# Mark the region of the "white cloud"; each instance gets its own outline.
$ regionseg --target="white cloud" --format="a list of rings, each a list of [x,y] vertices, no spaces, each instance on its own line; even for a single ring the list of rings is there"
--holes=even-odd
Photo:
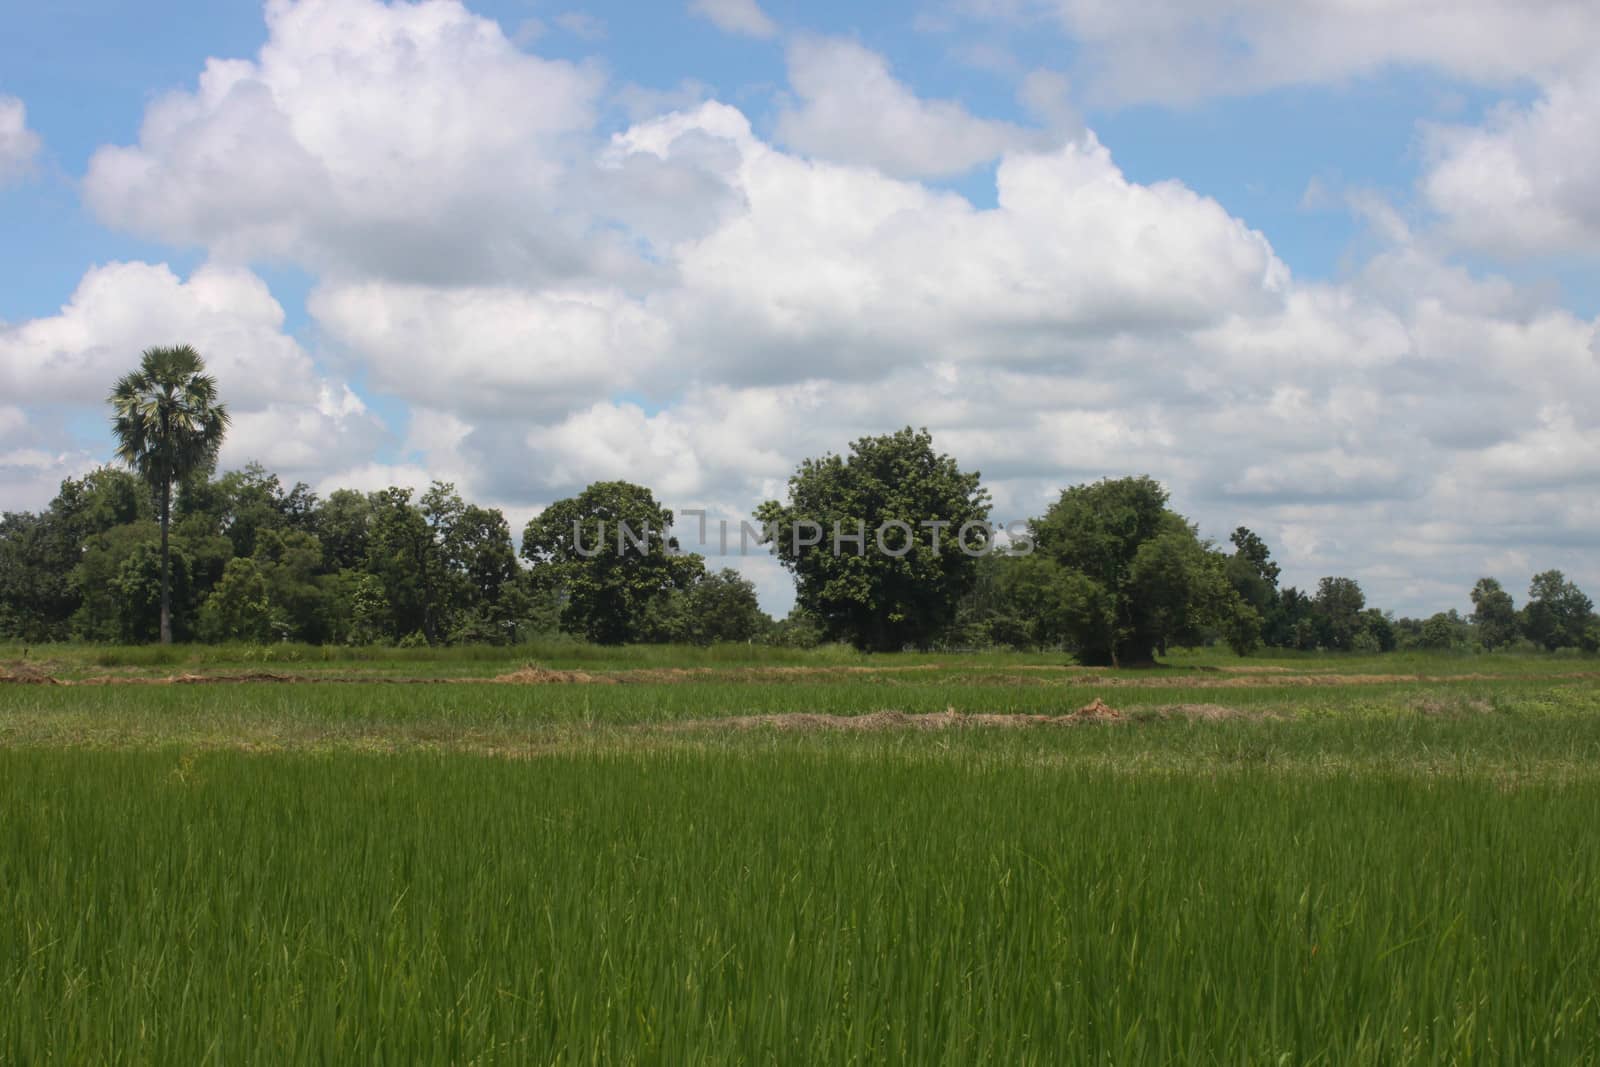
[[[1299,585],[1336,571],[1364,578],[1376,603],[1423,607],[1466,592],[1482,560],[1554,565],[1600,587],[1591,557],[1600,511],[1575,492],[1600,434],[1597,326],[1514,284],[1442,265],[1401,214],[1363,202],[1384,251],[1338,284],[1296,281],[1261,233],[1180,182],[1132,182],[1091,132],[1068,133],[1080,75],[1037,74],[1020,95],[1047,133],[975,117],[954,103],[918,99],[874,53],[844,41],[802,40],[789,53],[796,100],[776,126],[791,152],[756,135],[742,112],[714,101],[643,119],[602,144],[594,131],[595,74],[521,54],[491,25],[446,2],[389,8],[366,0],[279,0],[269,7],[271,39],[255,62],[212,62],[198,90],[153,105],[138,147],[103,151],[88,180],[92,200],[108,220],[212,250],[216,262],[183,282],[164,269],[123,264],[91,273],[61,315],[0,330],[0,386],[57,405],[93,405],[139,349],[169,331],[223,361],[245,353],[224,388],[248,393],[234,447],[305,470],[322,488],[447,480],[519,517],[600,477],[649,483],[668,506],[716,508],[735,519],[775,494],[800,460],[903,425],[928,425],[938,445],[984,473],[1004,519],[1037,514],[1065,484],[1144,471],[1168,481],[1178,506],[1217,536],[1244,522],[1269,537]],[[371,413],[282,332],[282,312],[254,275],[220,265],[228,255],[286,255],[318,276],[310,310],[327,356],[412,408],[403,448],[377,462]],[[1375,40],[1365,57],[1342,35],[1363,24],[1359,4],[1299,3],[1333,38],[1308,47],[1305,79],[1405,60],[1400,46]],[[1267,5],[1231,0],[1247,50],[1219,86],[1300,77],[1255,54],[1289,32]],[[1110,46],[1161,56],[1162,34],[1136,35],[1122,7],[1073,7]],[[960,173],[995,160],[995,202],[987,208],[909,178]],[[27,444],[43,457],[71,452],[40,434],[31,397]],[[1563,196],[1587,174],[1574,164],[1569,181],[1534,196],[1583,217]],[[1495,134],[1539,125],[1539,108],[1506,115]],[[1198,92],[1179,63],[1168,89]],[[1396,26],[1424,17],[1408,0]]]
[[[767,39],[776,35],[779,29],[760,7],[756,0],[691,0],[689,11],[707,19],[724,32],[758,38]]]
[[[1430,67],[1473,82],[1508,85],[1530,77],[1546,77],[1588,61],[1600,32],[1600,8],[1586,0],[1318,0],[1220,0],[1199,4],[1184,0],[1158,0],[1136,4],[1091,0],[966,0],[968,11],[983,17],[1045,17],[1058,22],[1083,58],[1077,71],[1091,97],[1100,102],[1184,102],[1211,95],[1250,92],[1279,86],[1337,83],[1392,67]]]
[[[915,177],[959,175],[1014,148],[1041,145],[1048,135],[1006,122],[975,117],[956,101],[922,99],[893,76],[884,57],[850,40],[806,37],[796,40],[788,49],[789,80],[799,102],[779,114],[777,128],[779,139],[797,150],[822,159],[866,165],[897,176]]]
[[[137,146],[101,148],[91,160],[84,186],[85,197],[101,220],[173,243],[203,246],[222,256],[286,258],[323,272],[434,279],[555,276],[582,272],[597,256],[585,240],[588,223],[565,207],[571,160],[588,135],[601,78],[589,69],[524,54],[494,24],[449,1],[387,5],[374,0],[269,0],[266,9],[269,37],[255,61],[209,59],[195,91],[169,93],[148,108]]]
[[[103,402],[116,378],[136,366],[142,351],[152,346],[191,344],[203,354],[235,419],[221,457],[225,465],[258,459],[288,475],[298,476],[373,447],[382,430],[347,386],[324,379],[307,353],[283,331],[284,312],[260,278],[248,271],[208,263],[181,280],[166,264],[116,263],[90,269],[59,314],[0,328],[0,391],[31,409],[51,411],[92,410],[104,414]],[[37,441],[49,438],[50,419],[33,432]]]
[[[10,405],[0,405],[0,443],[8,442],[19,436],[23,430],[27,427],[28,421],[26,414],[18,407]]]
[[[0,95],[0,188],[31,173],[41,145],[40,137],[27,126],[25,104],[13,96]]]
[[[1572,253],[1592,257],[1600,243],[1600,67],[1600,62],[1579,73],[1553,81],[1538,100],[1527,107],[1501,106],[1480,126],[1433,126],[1425,130],[1425,143],[1432,161],[1421,186],[1428,203],[1443,216],[1446,235],[1461,243],[1502,256]]]
[[[602,40],[607,36],[608,30],[605,22],[598,17],[579,11],[570,11],[556,15],[553,20],[558,26],[582,40],[592,42]]]
[[[249,271],[215,265],[202,266],[184,281],[166,265],[129,262],[95,267],[86,273],[60,314],[0,328],[0,388],[27,403],[96,404],[103,400],[114,379],[136,364],[142,349],[159,345],[192,344],[205,356],[220,385],[246,403],[301,396],[315,387],[315,372],[309,356],[282,329],[285,313],[261,280]]]
[[[315,291],[309,305],[322,329],[370,369],[374,387],[430,407],[445,405],[458,412],[536,415],[568,410],[631,384],[640,366],[666,357],[666,327],[639,304],[615,290],[529,291],[510,287],[444,288],[370,282],[358,285],[330,286]]]

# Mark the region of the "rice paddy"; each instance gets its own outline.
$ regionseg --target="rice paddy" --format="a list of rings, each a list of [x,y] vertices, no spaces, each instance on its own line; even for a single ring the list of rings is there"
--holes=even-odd
[[[263,658],[253,649],[140,658],[141,650],[0,651],[0,887],[0,1063],[176,1063],[1576,1063],[1600,1060],[1600,695],[1600,662],[1536,657],[1231,660],[1192,656],[1159,671],[1089,672],[1052,657],[771,657],[760,651],[601,652],[578,647],[476,657]]]

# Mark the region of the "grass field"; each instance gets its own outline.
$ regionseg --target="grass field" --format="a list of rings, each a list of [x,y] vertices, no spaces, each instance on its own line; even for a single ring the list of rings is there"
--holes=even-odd
[[[335,653],[306,649],[0,649],[0,1006],[0,1063],[849,1063],[1356,1064],[1600,1062],[1600,660],[1541,657],[1226,658],[1188,654],[1155,671],[1088,671],[1054,656],[908,656],[551,646],[538,649]]]

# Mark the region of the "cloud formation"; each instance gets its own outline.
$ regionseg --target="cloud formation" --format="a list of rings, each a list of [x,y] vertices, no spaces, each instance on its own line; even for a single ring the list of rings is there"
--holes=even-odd
[[[363,454],[375,446],[382,430],[348,386],[320,375],[309,355],[283,331],[284,311],[258,276],[244,269],[207,264],[183,280],[166,265],[131,262],[91,268],[59,314],[0,329],[0,393],[25,400],[32,409],[53,412],[87,410],[104,415],[104,401],[115,379],[136,364],[141,350],[158,345],[191,344],[203,353],[236,420],[221,457],[226,465],[258,459],[290,476],[307,476],[340,458]],[[74,451],[59,430],[52,436],[41,427],[36,440],[61,452]]]
[[[1600,9],[1586,0],[1386,0],[1217,0],[1201,4],[1172,0],[1133,4],[1096,0],[965,0],[964,8],[976,17],[1053,22],[1074,42],[1083,61],[1078,72],[1090,97],[1101,103],[1163,102],[1184,103],[1210,96],[1239,94],[1285,86],[1336,83],[1395,67],[1427,67],[1472,82],[1507,86],[1528,78],[1543,79],[1586,63],[1600,34]]]
[[[773,38],[778,32],[778,27],[766,14],[755,0],[691,0],[689,10],[693,13],[707,19],[724,32],[762,39]]]
[[[1502,105],[1479,126],[1432,126],[1426,131],[1425,145],[1433,163],[1421,182],[1427,203],[1444,217],[1445,232],[1454,240],[1479,250],[1510,257],[1565,254],[1593,257],[1600,246],[1600,66],[1600,61],[1580,71],[1553,80],[1537,100],[1527,107]]]
[[[291,261],[330,274],[436,280],[514,276],[533,279],[582,273],[603,253],[590,250],[587,220],[565,206],[574,156],[587,142],[602,77],[592,69],[526,54],[496,24],[447,1],[388,5],[375,0],[269,0],[265,8],[269,37],[256,60],[209,59],[194,91],[170,92],[148,107],[136,145],[101,148],[90,161],[83,195],[106,223],[180,246],[198,246],[229,258]]]
[[[892,75],[884,56],[846,39],[805,37],[792,42],[788,50],[788,72],[796,103],[779,114],[777,125],[778,140],[802,153],[834,161],[864,165],[898,177],[938,177],[962,174],[1015,148],[1042,146],[1053,138],[1045,132],[972,115],[958,101],[922,99]]]
[[[1584,492],[1600,443],[1598,325],[1504,279],[1451,266],[1392,212],[1373,208],[1378,253],[1338,282],[1295,279],[1262,232],[1181,182],[1135,182],[1093,132],[1076,128],[1062,76],[1043,72],[1022,87],[1044,130],[974,116],[957,102],[922,99],[864,45],[825,37],[789,42],[791,97],[770,131],[722,100],[672,107],[606,137],[597,118],[604,80],[590,67],[531,56],[455,2],[389,6],[373,0],[272,0],[267,44],[254,60],[210,60],[197,88],[152,103],[137,144],[97,152],[84,190],[105,221],[213,256],[186,280],[161,265],[115,264],[91,270],[60,314],[0,329],[0,383],[27,420],[39,406],[94,408],[142,346],[182,338],[208,354],[240,416],[226,459],[256,458],[325,487],[448,478],[517,519],[597,478],[644,481],[676,509],[703,507],[735,519],[782,489],[799,460],[908,424],[930,427],[938,446],[984,472],[1002,519],[1038,514],[1063,486],[1112,474],[1153,473],[1210,535],[1251,524],[1279,550],[1291,582],[1352,573],[1379,603],[1417,609],[1460,603],[1477,573],[1555,565],[1600,586],[1589,544],[1600,517]],[[1542,250],[1593,223],[1581,137],[1588,81],[1558,72],[1542,102],[1498,115],[1488,127],[1435,131],[1426,195],[1448,221],[1523,210]],[[1348,75],[1391,62],[1429,62],[1499,78],[1474,29],[1450,43],[1371,33],[1370,6],[1349,0],[1283,5],[1232,0],[1222,8],[1246,46],[1236,70],[1173,67],[1149,86],[1156,95]],[[1510,27],[1510,6],[1483,3],[1517,70],[1570,69],[1566,35],[1589,10],[1547,2]],[[1160,28],[1141,37],[1124,8],[1072,0],[1049,9],[1089,40],[1158,66],[1169,43]],[[257,274],[229,263],[282,259],[311,273],[314,352],[285,333],[283,311]],[[378,421],[329,366],[410,407],[410,428],[398,453],[378,455]],[[68,440],[16,449],[31,422],[0,441],[17,471],[72,463]],[[928,183],[994,164],[992,207]],[[1223,23],[1173,3],[1167,25],[1221,36]],[[1439,9],[1407,0],[1393,26],[1426,29]],[[1460,231],[1460,240],[1505,249],[1505,233]],[[1264,54],[1303,45],[1299,74]]]
[[[42,142],[38,135],[27,126],[26,106],[19,98],[0,94],[0,188],[32,173]]]

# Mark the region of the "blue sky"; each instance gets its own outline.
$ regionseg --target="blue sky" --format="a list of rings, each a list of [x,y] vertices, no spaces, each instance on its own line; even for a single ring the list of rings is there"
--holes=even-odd
[[[1412,612],[1459,605],[1479,572],[1517,583],[1553,564],[1597,586],[1596,431],[1600,117],[1600,16],[1581,3],[1471,0],[1450,13],[1410,0],[1377,17],[1350,2],[1103,5],[1087,0],[966,0],[868,5],[707,0],[664,4],[311,0],[139,5],[68,0],[0,15],[0,227],[14,253],[0,267],[0,507],[41,507],[60,478],[105,458],[100,379],[168,332],[205,342],[244,419],[225,460],[257,459],[322,488],[450,478],[519,521],[593,478],[638,477],[671,504],[745,516],[803,457],[912,422],[993,480],[998,508],[1033,515],[1071,480],[1154,472],[1214,537],[1245,521],[1265,532],[1293,581],[1344,572],[1361,578],[1377,602]],[[774,609],[787,605],[786,580],[764,560],[739,560]]]

